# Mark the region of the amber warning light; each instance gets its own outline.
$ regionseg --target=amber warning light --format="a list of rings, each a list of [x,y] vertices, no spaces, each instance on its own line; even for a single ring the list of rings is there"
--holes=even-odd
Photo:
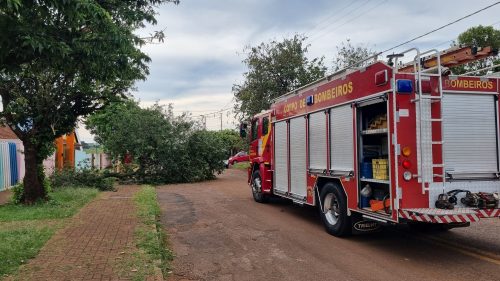
[[[411,154],[411,148],[409,147],[404,147],[402,150],[402,154],[407,157],[409,157]]]

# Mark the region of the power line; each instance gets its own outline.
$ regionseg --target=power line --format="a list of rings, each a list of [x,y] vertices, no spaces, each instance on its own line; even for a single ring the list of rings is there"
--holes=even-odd
[[[350,11],[338,18],[336,18],[337,23],[358,10],[371,0],[367,0],[363,2],[358,6],[354,8],[354,9]],[[309,40],[312,42],[328,33],[328,30],[326,33],[322,33],[320,32],[324,30],[329,27],[331,26],[329,25],[327,25],[320,29],[319,29],[317,33],[313,35],[310,36],[310,38],[317,37],[314,39]],[[318,34],[322,34],[320,35],[318,37]]]
[[[407,44],[423,37],[440,30],[451,25],[470,17],[494,6],[500,4],[500,1],[499,1],[476,11],[460,18],[454,21],[437,28],[426,33],[404,42],[383,51],[381,52],[383,53],[387,52]]]
[[[328,32],[323,33],[323,35],[311,40],[310,42],[312,42],[320,38],[325,35],[330,33],[353,21],[365,14],[372,11],[377,8],[389,0],[384,0],[371,7],[370,7],[359,14],[333,29],[326,31]]]
[[[172,110],[175,112],[186,112],[190,113],[195,112],[207,112],[209,113],[200,114],[192,116],[189,116],[192,118],[197,117],[208,116],[216,114],[227,111],[231,109],[233,109],[233,104],[235,103],[235,99],[234,97],[220,109],[204,110]]]
[[[204,114],[194,115],[196,116],[191,116],[192,118],[195,117],[200,117],[204,116],[206,117],[212,115],[213,115],[233,109],[233,107],[225,107],[227,108],[223,108],[217,111],[212,112]]]
[[[215,109],[199,110],[191,110],[187,109],[183,110],[182,109],[178,109],[176,110],[171,110],[174,112],[203,112],[201,113],[206,112],[211,112],[219,110],[220,109]]]
[[[338,11],[334,11],[328,15],[322,20],[316,24],[313,28],[308,31],[311,32],[310,35],[312,38],[315,34],[315,28],[316,30],[319,26],[328,21],[333,17],[349,7],[356,3],[355,1],[351,1],[347,6],[345,6],[339,10]],[[324,29],[325,28],[318,30],[320,31]],[[316,32],[317,34],[317,31]]]

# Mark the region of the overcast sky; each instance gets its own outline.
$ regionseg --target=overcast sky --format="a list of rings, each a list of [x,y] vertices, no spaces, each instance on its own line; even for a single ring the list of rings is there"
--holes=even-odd
[[[275,39],[291,38],[296,33],[308,36],[310,58],[324,56],[328,67],[335,55],[337,45],[349,38],[355,44],[362,44],[374,50],[381,51],[441,26],[498,1],[418,1],[372,0],[339,1],[317,0],[269,0],[265,1],[249,0],[182,0],[179,5],[162,5],[158,10],[158,24],[138,32],[145,35],[155,30],[165,29],[166,39],[164,43],[147,45],[142,49],[152,58],[148,80],[138,83],[133,94],[145,106],[157,101],[161,104],[173,103],[176,114],[187,110],[196,118],[200,115],[225,110],[222,115],[222,128],[234,128],[233,112],[229,110],[233,105],[232,84],[241,83],[245,71],[243,50],[245,46],[252,46]],[[396,52],[413,46],[424,50],[433,48],[444,49],[448,47],[458,34],[470,27],[478,25],[492,25],[500,29],[500,4],[487,10],[395,50]],[[220,113],[207,115],[207,129],[219,129],[221,125]],[[85,130],[79,129],[80,138],[90,142],[92,138]]]

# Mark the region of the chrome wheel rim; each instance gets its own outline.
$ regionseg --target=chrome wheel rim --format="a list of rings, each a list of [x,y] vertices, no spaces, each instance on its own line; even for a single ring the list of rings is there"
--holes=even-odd
[[[329,193],[325,196],[323,204],[323,212],[325,216],[326,219],[330,225],[336,225],[339,219],[339,205],[338,201],[336,197],[333,193]]]
[[[257,178],[254,178],[252,188],[254,194],[257,194],[261,192],[261,179],[259,177],[255,177]]]

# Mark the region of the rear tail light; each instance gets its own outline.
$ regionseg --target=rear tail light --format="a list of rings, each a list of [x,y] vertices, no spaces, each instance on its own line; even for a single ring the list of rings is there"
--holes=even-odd
[[[408,160],[403,160],[402,164],[403,168],[408,169],[410,169],[412,165],[410,161]]]

